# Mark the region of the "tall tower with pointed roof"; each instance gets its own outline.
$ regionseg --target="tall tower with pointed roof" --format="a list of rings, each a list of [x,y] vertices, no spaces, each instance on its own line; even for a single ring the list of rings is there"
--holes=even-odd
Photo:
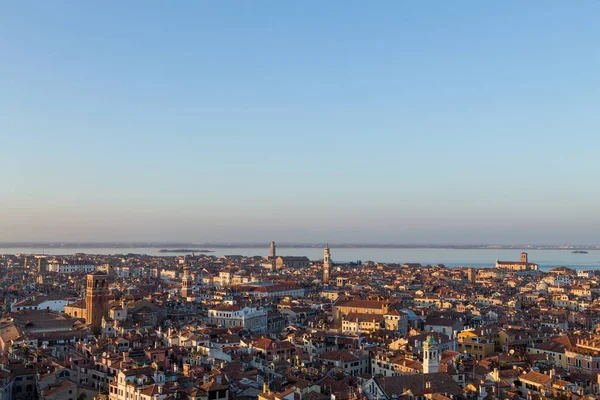
[[[329,282],[330,276],[331,266],[330,249],[328,245],[329,244],[327,244],[324,251],[323,270],[323,283],[325,284]]]
[[[274,241],[272,241],[270,245],[270,259],[272,260],[276,258],[276,246]]]
[[[433,373],[437,373],[439,370],[439,347],[433,336],[429,335],[423,345],[423,374]]]

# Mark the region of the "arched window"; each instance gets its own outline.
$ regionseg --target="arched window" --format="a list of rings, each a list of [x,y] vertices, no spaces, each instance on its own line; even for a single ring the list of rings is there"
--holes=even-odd
[[[99,281],[100,280],[96,279],[95,284],[95,288],[98,288],[99,286]]]

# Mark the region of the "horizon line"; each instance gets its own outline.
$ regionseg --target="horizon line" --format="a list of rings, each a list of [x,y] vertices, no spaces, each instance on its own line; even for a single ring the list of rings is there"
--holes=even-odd
[[[486,249],[561,249],[584,248],[591,249],[600,249],[600,245],[563,243],[559,244],[525,243],[500,244],[496,243],[445,243],[441,242],[423,243],[378,243],[344,242],[316,242],[284,241],[280,242],[274,241],[277,247],[323,247],[328,243],[330,247],[347,248],[459,248]],[[117,247],[129,246],[134,247],[158,247],[162,248],[171,246],[193,246],[241,248],[248,247],[262,247],[266,248],[270,247],[270,242],[247,242],[241,241],[231,242],[219,241],[215,242],[169,241],[136,241],[13,241],[0,241],[0,248],[21,247],[87,247],[98,247],[102,246]]]

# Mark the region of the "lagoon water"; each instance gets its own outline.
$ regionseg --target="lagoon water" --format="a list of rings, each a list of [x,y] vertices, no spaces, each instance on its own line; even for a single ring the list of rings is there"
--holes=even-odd
[[[412,262],[424,264],[443,264],[449,267],[470,266],[478,268],[493,266],[497,258],[504,261],[518,261],[521,250],[513,249],[457,249],[435,248],[339,248],[331,247],[332,259],[339,262],[357,261],[357,260],[401,263]],[[569,250],[525,250],[529,255],[529,261],[539,264],[541,270],[546,270],[559,266],[565,266],[577,269],[595,269],[600,268],[600,250],[590,250],[588,254],[574,254]],[[180,253],[159,253],[159,248],[58,248],[0,248],[0,254],[14,254],[18,253],[35,254],[61,255],[77,253],[98,254],[125,254],[130,253],[160,256],[176,256]],[[213,252],[207,254],[218,256],[227,255],[241,255],[246,256],[267,255],[269,251],[268,247],[260,248],[212,248]],[[322,259],[323,250],[318,248],[293,248],[277,247],[277,255],[286,256],[306,256],[312,260]]]

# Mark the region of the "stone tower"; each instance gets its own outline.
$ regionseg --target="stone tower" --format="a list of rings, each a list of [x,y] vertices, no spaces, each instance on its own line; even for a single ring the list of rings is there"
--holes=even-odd
[[[437,373],[439,370],[439,349],[438,344],[435,340],[432,335],[429,335],[423,345],[423,374],[433,373]]]
[[[522,252],[520,255],[520,262],[523,263],[528,263],[528,254],[526,252]]]
[[[192,293],[192,280],[190,274],[189,268],[189,264],[186,262],[184,265],[183,271],[182,286],[181,296],[185,298],[190,297]]]
[[[270,259],[275,259],[276,257],[276,246],[274,241],[272,241],[270,245],[270,254],[269,252]]]
[[[328,244],[327,244],[324,251],[323,272],[323,282],[324,284],[328,283],[328,282],[330,278],[331,265],[330,250]]]
[[[468,269],[467,273],[468,277],[468,281],[472,283],[476,283],[477,271],[475,270],[476,269],[472,267]]]
[[[38,272],[39,274],[43,274],[46,272],[46,268],[45,261],[42,257],[39,257],[38,260]]]
[[[101,333],[103,317],[107,317],[108,313],[108,298],[109,294],[108,285],[108,275],[99,271],[87,274],[86,293],[86,306],[85,315],[86,323],[90,325],[92,332],[96,335]]]

